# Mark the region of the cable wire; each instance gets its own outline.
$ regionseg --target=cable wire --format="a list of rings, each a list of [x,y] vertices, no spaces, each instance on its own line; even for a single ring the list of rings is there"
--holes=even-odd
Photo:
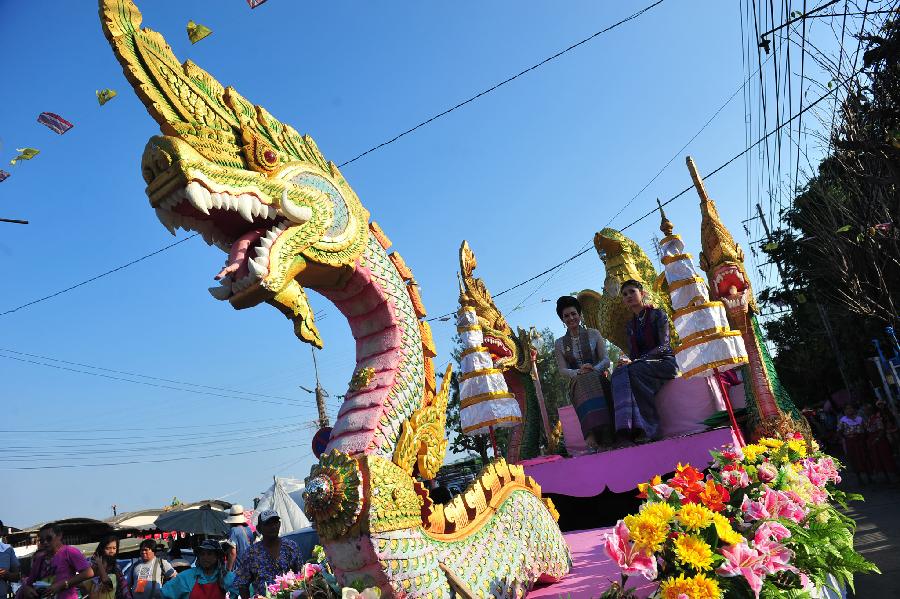
[[[451,107],[412,127],[390,139],[375,146],[365,151],[353,158],[340,164],[339,168],[346,166],[367,155],[392,143],[426,125],[460,108],[489,93],[542,66],[601,35],[637,18],[660,4],[664,1],[658,0],[652,4],[613,24],[599,31],[576,43],[496,84],[485,90]]]

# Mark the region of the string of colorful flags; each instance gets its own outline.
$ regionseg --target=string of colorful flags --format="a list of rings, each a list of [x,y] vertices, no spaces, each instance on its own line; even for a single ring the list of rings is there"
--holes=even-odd
[[[62,135],[74,127],[73,123],[53,112],[41,112],[36,121],[58,134]],[[189,20],[186,28],[189,41],[194,45],[213,33],[209,27]],[[31,147],[16,148],[17,155],[10,160],[10,165],[15,166],[19,162],[33,159],[40,153],[39,149]],[[97,100],[101,107],[118,95],[116,91],[108,88],[95,91]],[[247,0],[249,7],[253,10],[268,0]],[[12,176],[10,172],[0,169],[0,183]]]

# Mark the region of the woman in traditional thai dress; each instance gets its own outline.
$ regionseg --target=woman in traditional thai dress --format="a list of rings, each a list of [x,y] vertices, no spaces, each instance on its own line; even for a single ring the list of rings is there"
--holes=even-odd
[[[604,377],[610,363],[607,353],[605,340],[597,330],[588,328],[582,325],[581,306],[578,300],[570,295],[558,298],[556,310],[559,317],[567,327],[566,334],[555,341],[555,353],[560,373],[568,379],[571,398],[586,442],[592,448],[611,445],[613,432],[611,406],[604,388]]]
[[[621,285],[620,292],[624,305],[634,314],[626,326],[629,348],[620,348],[628,354],[621,356],[612,375],[612,390],[617,441],[618,446],[632,441],[639,442],[657,438],[659,433],[659,419],[655,404],[655,395],[666,382],[676,377],[678,373],[677,364],[670,343],[668,318],[665,312],[644,302],[646,295],[640,282],[630,279]]]

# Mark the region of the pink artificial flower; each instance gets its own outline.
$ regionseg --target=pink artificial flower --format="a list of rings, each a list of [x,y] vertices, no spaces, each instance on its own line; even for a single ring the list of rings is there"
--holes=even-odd
[[[746,520],[748,517],[751,521],[756,520],[770,519],[773,516],[767,511],[767,507],[763,501],[752,501],[749,497],[745,495],[741,505],[741,510]]]
[[[816,487],[810,491],[810,501],[812,504],[817,506],[822,505],[827,502],[828,498],[828,493],[823,489]]]
[[[790,537],[791,533],[787,528],[778,522],[769,521],[761,524],[755,533],[754,542],[755,545],[765,542],[778,542],[786,538]]]
[[[633,543],[630,542],[630,535],[624,521],[619,520],[612,532],[604,535],[604,548],[608,556],[615,561],[625,575],[630,576],[641,574],[648,580],[655,580],[657,576],[657,563],[654,555],[648,555],[641,551],[636,551]]]
[[[320,565],[315,563],[308,563],[303,566],[301,573],[302,579],[307,582],[317,574],[322,572],[324,568]]]
[[[749,477],[746,471],[743,467],[735,465],[727,465],[721,472],[722,483],[728,488],[732,490],[749,486],[750,482]]]
[[[721,549],[721,553],[726,559],[716,570],[717,574],[727,577],[732,577],[740,575],[744,576],[755,595],[756,599],[759,599],[759,594],[762,587],[764,577],[766,573],[766,569],[763,563],[764,558],[757,550],[750,547],[743,541],[739,544],[727,546]]]
[[[741,509],[745,516],[753,520],[765,520],[779,518],[786,518],[798,523],[806,517],[807,512],[803,505],[802,500],[795,492],[781,492],[762,486],[763,493],[760,501],[751,501],[746,495],[742,503]]]
[[[282,590],[279,584],[275,583],[271,584],[270,584],[266,587],[269,595],[274,595],[278,593],[278,592]]]
[[[760,464],[757,468],[757,475],[760,481],[766,483],[770,482],[778,476],[778,469],[774,465],[767,461]]]

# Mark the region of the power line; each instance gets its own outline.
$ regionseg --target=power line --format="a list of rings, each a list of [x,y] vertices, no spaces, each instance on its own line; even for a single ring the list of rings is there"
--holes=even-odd
[[[0,466],[0,470],[40,470],[99,467],[155,463],[165,463],[188,460],[210,459],[221,457],[228,457],[258,453],[266,451],[274,451],[286,449],[296,449],[296,444],[282,446],[271,448],[263,448],[247,450],[236,452],[211,454],[202,456],[189,456],[161,459],[139,460],[85,464],[71,464],[40,466],[33,466],[11,467]]]
[[[0,316],[11,314],[19,310],[50,299],[94,281],[124,269],[163,252],[173,248],[199,235],[195,233],[187,237],[136,259],[73,285],[48,295],[31,301],[13,308],[1,313]]]
[[[154,387],[216,397],[285,406],[305,406],[296,400],[292,403],[288,403],[248,397],[233,396],[216,393],[209,391],[204,391],[154,383],[147,381],[135,380],[97,372],[92,372],[59,365],[53,364],[1,354],[1,358],[72,372],[94,376],[108,379]]]
[[[6,459],[21,461],[28,458],[43,459],[66,458],[87,458],[94,454],[102,453],[111,456],[121,453],[144,452],[150,450],[155,454],[165,451],[180,450],[187,447],[198,447],[236,443],[243,444],[261,438],[280,434],[297,432],[302,430],[303,426],[299,424],[292,424],[287,426],[267,430],[253,429],[253,434],[249,434],[238,437],[231,436],[225,437],[221,436],[213,438],[196,440],[192,442],[179,443],[175,445],[163,445],[157,444],[152,447],[122,447],[123,443],[74,446],[52,446],[48,447],[38,446],[14,446],[4,448],[0,453]]]
[[[282,396],[270,395],[254,392],[244,391],[227,388],[206,385],[159,377],[138,373],[112,369],[35,354],[28,353],[0,347],[0,352],[6,352],[22,356],[50,361],[75,366],[134,377],[138,377],[172,384],[203,388],[235,394],[241,394],[273,399],[295,402],[301,401],[297,398],[291,398]]]
[[[572,45],[500,82],[444,111],[439,113],[390,139],[371,148],[351,159],[339,165],[339,169],[352,163],[366,155],[390,144],[426,125],[472,102],[477,99],[494,91],[499,88],[555,59],[603,34],[616,28],[638,17],[662,3],[663,0],[659,0],[652,4]]]

